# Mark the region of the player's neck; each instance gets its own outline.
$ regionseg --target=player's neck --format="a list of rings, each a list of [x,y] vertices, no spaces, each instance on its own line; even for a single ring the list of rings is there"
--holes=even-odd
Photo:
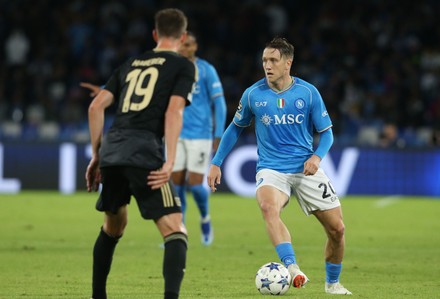
[[[159,39],[155,48],[153,49],[156,50],[165,50],[170,51],[177,52],[178,49],[180,44],[180,40],[176,39],[168,38],[162,38],[160,39]]]
[[[293,86],[294,81],[293,77],[289,75],[279,79],[278,81],[271,83],[269,83],[270,88],[278,92],[281,92],[291,87],[292,84]]]

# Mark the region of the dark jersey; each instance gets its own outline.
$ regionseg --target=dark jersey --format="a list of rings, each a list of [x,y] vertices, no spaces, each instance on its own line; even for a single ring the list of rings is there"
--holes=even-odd
[[[163,142],[165,113],[172,95],[183,96],[190,105],[192,87],[195,81],[195,66],[189,60],[171,51],[148,51],[141,55],[131,58],[117,69],[104,87],[113,94],[117,108],[115,118],[112,125],[102,142],[100,167],[113,166],[133,166],[148,169],[157,169],[161,167],[164,161],[164,147]]]

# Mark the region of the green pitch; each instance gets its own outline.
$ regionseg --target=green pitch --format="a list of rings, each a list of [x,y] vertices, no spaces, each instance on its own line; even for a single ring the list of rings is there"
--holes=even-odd
[[[24,192],[18,195],[0,195],[0,299],[23,298],[90,298],[91,280],[91,261],[92,248],[102,222],[102,214],[94,210],[96,194],[80,193],[66,197],[55,192]],[[345,197],[342,201],[346,226],[346,253],[341,281],[357,298],[440,298],[440,199],[414,198]],[[186,273],[180,298],[261,298],[254,285],[255,272],[263,263],[279,260],[266,235],[262,217],[254,200],[227,194],[212,194],[211,199],[211,209],[215,235],[214,244],[208,248],[200,244],[199,217],[190,195],[187,220],[190,241]],[[129,209],[129,221],[126,232],[117,247],[108,283],[109,298],[162,298],[162,262],[163,250],[159,246],[162,240],[153,223],[142,220],[134,201]],[[299,265],[312,281],[304,288],[299,290],[291,288],[284,298],[330,298],[324,292],[324,272],[323,249],[325,239],[323,230],[313,216],[307,217],[301,212],[296,202],[292,201],[283,211],[283,218],[291,231]]]

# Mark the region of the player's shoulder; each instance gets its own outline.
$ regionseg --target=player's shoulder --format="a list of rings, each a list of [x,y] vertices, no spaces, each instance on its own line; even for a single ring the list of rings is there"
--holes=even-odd
[[[269,87],[265,78],[263,78],[257,81],[246,89],[246,92],[251,93],[256,93],[264,91],[269,89]]]
[[[314,84],[311,83],[303,79],[298,77],[294,77],[295,83],[296,85],[307,89],[313,92],[317,91],[317,89]]]

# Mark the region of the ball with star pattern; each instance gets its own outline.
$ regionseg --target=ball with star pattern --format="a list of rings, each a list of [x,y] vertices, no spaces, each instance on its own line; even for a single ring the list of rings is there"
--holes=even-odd
[[[265,264],[258,269],[255,280],[257,290],[264,295],[282,295],[286,293],[290,287],[291,276],[287,268],[283,265],[279,263],[275,262],[271,262]]]

